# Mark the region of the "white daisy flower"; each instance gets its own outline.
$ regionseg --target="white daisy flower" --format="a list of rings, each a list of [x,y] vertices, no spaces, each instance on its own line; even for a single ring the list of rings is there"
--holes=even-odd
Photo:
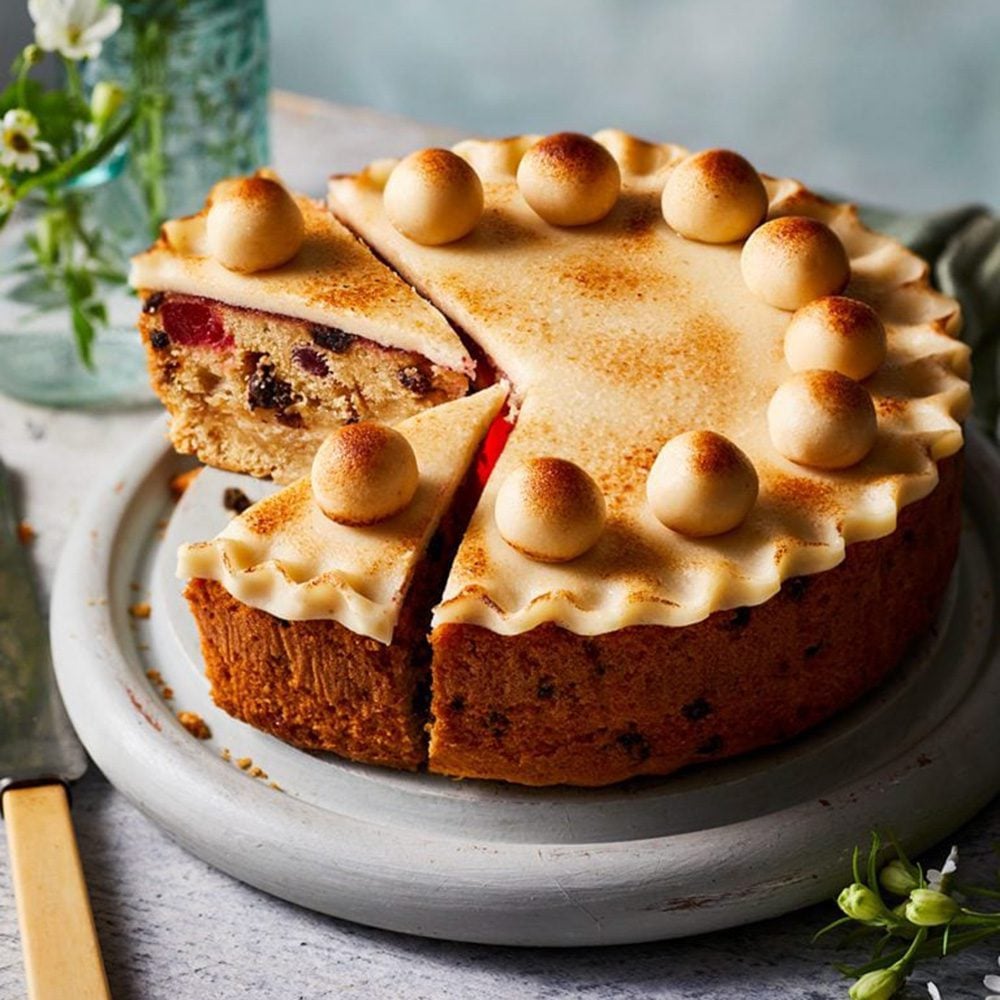
[[[95,58],[99,53],[103,42],[118,30],[121,23],[121,7],[115,3],[105,4],[100,0],[28,0],[28,11],[35,25],[35,39],[40,48],[46,51],[55,51],[72,60]]]
[[[1000,975],[992,974],[987,974],[983,980],[983,984],[990,993],[985,1000],[1000,1000]],[[1000,965],[1000,956],[997,961]]]
[[[34,172],[38,170],[41,162],[40,154],[50,152],[51,148],[45,143],[38,141],[39,128],[37,120],[32,113],[24,109],[17,108],[7,111],[0,122],[0,166],[24,172]]]
[[[928,887],[940,891],[944,891],[941,887],[947,876],[951,875],[957,870],[958,856],[958,850],[957,845],[952,847],[941,869],[928,869],[926,879]]]

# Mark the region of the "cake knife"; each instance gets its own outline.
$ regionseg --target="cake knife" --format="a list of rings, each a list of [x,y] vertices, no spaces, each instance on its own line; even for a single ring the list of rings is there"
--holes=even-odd
[[[82,776],[88,762],[64,709],[55,683],[46,628],[33,585],[29,559],[18,535],[10,476],[0,461],[0,813],[5,821],[29,1000],[106,1000],[110,995],[71,820],[67,792],[68,783]]]

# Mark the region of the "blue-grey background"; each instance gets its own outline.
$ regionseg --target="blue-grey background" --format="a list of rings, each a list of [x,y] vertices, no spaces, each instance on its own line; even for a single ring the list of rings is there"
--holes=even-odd
[[[695,147],[726,144],[747,154],[763,171],[800,176],[815,186],[899,208],[930,209],[971,200],[1000,206],[1000,2],[992,0],[632,0],[269,0],[273,45],[273,81],[276,86],[347,103],[367,105],[482,134],[598,128],[614,124],[652,138],[667,138]],[[5,64],[28,35],[23,0],[0,0],[0,66]]]
[[[317,0],[270,0],[275,85],[489,134],[621,126],[651,138],[668,139],[692,146],[727,145],[747,154],[764,171],[801,177],[816,186],[901,208],[928,209],[973,199],[1000,206],[1000,3],[995,0],[633,0],[380,0],[376,3]]]

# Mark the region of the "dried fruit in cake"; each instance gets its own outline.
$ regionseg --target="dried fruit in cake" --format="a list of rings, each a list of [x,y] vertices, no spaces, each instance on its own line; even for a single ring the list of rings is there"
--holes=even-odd
[[[166,224],[159,242],[133,260],[131,280],[144,299],[138,326],[146,343],[152,384],[171,415],[171,439],[179,451],[196,454],[204,463],[285,482],[307,472],[315,450],[332,428],[365,420],[395,421],[467,393],[474,363],[447,321],[353,237],[323,206],[288,193],[274,178],[255,176],[217,184],[201,214]]]

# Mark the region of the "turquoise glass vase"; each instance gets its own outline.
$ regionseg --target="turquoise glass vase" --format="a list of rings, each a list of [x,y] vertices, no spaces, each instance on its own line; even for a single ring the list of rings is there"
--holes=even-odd
[[[127,274],[129,257],[154,240],[163,219],[196,212],[212,184],[222,177],[249,172],[268,162],[268,26],[265,0],[123,0],[123,26],[106,42],[99,57],[85,66],[86,81],[118,81],[132,94],[139,114],[129,137],[111,156],[58,194],[89,230],[99,232],[113,272]],[[143,351],[134,325],[139,306],[133,294],[119,281],[100,286],[99,294],[108,311],[108,324],[98,328],[91,367],[81,361],[74,340],[71,314],[63,297],[23,270],[30,257],[25,239],[36,230],[52,200],[40,198],[22,203],[0,236],[0,392],[30,402],[54,406],[129,406],[151,401]]]

